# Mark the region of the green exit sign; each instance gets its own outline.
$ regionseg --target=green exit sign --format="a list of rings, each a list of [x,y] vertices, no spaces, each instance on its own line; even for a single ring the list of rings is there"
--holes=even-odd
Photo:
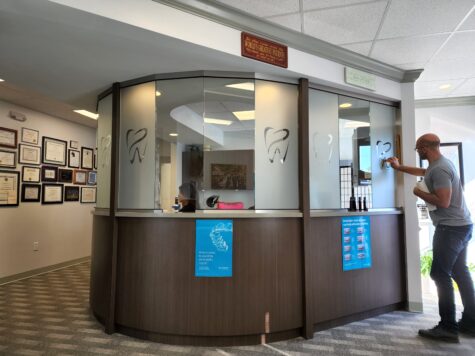
[[[349,67],[345,67],[345,82],[351,85],[360,87],[374,91],[376,88],[376,77],[372,74],[365,72]]]

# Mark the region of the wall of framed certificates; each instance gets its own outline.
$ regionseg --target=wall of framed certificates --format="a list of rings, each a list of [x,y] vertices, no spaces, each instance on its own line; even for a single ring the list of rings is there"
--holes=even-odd
[[[92,219],[91,210],[95,207],[97,174],[95,167],[96,128],[78,124],[31,110],[0,100],[0,232],[0,245],[7,253],[0,266],[0,279],[30,270],[80,258],[90,256],[92,229]],[[15,121],[8,117],[9,110],[21,112],[27,117],[25,122]],[[39,242],[39,250],[34,252],[33,247],[34,242]]]

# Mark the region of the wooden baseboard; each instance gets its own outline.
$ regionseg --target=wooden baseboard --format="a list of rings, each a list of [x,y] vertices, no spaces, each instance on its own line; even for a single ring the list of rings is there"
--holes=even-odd
[[[76,259],[67,261],[53,265],[40,268],[21,273],[6,277],[0,278],[0,286],[3,285],[38,275],[60,269],[72,266],[77,264],[86,262],[90,260],[90,256],[80,258]]]

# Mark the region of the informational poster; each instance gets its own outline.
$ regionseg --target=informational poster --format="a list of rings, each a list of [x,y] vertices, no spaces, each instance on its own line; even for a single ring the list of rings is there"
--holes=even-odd
[[[343,217],[341,221],[342,231],[342,251],[343,271],[346,271],[365,268],[370,268],[372,264],[371,259],[370,216],[353,216],[351,217]]]
[[[196,220],[196,234],[195,257],[195,277],[232,277],[233,220]]]

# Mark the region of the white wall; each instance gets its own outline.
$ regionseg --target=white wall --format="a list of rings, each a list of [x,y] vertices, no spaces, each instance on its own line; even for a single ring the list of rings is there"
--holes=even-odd
[[[92,219],[91,211],[95,204],[81,204],[77,202],[71,202],[55,205],[41,205],[41,203],[20,203],[19,207],[0,207],[0,278],[1,278],[91,255]],[[20,143],[22,127],[38,130],[40,137],[39,143],[41,146],[41,137],[46,136],[68,141],[73,140],[78,141],[79,145],[94,148],[96,139],[96,129],[80,125],[21,107],[0,100],[0,127],[4,127],[18,130],[18,139]],[[8,118],[8,110],[14,110],[26,114],[27,122],[19,122]],[[39,251],[33,251],[33,245],[35,241],[39,242]],[[16,171],[21,171],[21,165],[17,164]]]

